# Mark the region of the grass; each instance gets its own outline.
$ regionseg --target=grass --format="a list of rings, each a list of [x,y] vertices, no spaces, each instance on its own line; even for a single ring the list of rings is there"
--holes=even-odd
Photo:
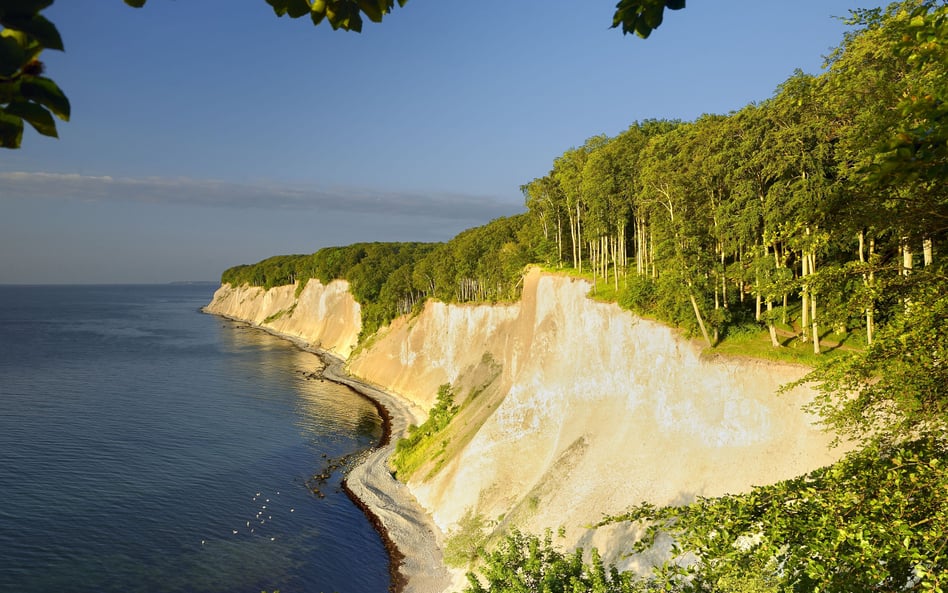
[[[787,323],[777,323],[776,327],[781,348],[772,347],[769,331],[764,325],[754,322],[742,326],[733,324],[714,346],[705,349],[705,355],[743,357],[814,366],[830,357],[842,356],[849,352],[865,349],[865,332],[861,329],[839,332],[823,326],[820,337],[821,354],[814,354],[812,342],[801,340],[799,324],[801,313],[799,303],[790,303],[787,309]],[[618,303],[623,283],[621,278],[619,291],[615,287],[614,278],[610,277],[608,283],[603,277],[597,277],[588,297],[598,302]],[[574,278],[581,278],[593,284],[593,274],[587,268],[581,273],[574,268],[558,268],[544,265],[544,271]],[[636,313],[642,317],[649,317]]]
[[[279,311],[269,316],[262,321],[264,325],[272,323],[285,316],[291,315],[294,311],[296,307],[296,303],[287,308]]]

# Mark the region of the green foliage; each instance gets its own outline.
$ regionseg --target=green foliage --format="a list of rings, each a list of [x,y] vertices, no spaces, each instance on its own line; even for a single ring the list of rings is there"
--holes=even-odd
[[[665,9],[678,10],[685,7],[685,0],[620,0],[617,5],[617,9],[613,21],[613,28],[621,26],[624,34],[633,32],[642,38],[647,38],[653,30],[659,27],[663,21]]]
[[[67,122],[70,115],[70,104],[65,95],[52,80],[43,76],[44,66],[40,59],[40,54],[44,49],[63,50],[63,43],[56,27],[40,13],[52,4],[52,0],[3,0],[0,4],[0,89],[0,146],[7,148],[19,148],[21,141],[25,122],[29,124],[40,134],[53,137],[58,137],[54,116]]]
[[[861,591],[942,590],[948,583],[948,475],[944,469],[948,444],[941,435],[932,435],[894,445],[872,445],[847,455],[841,462],[798,478],[759,488],[747,494],[697,500],[693,505],[657,508],[644,503],[621,517],[608,518],[604,523],[619,521],[643,521],[649,526],[635,550],[647,549],[661,532],[673,535],[675,557],[664,568],[677,588],[684,591],[717,591],[722,583],[747,583],[748,575],[769,590],[842,592]]]
[[[409,313],[425,296],[412,288],[408,279],[414,264],[436,248],[435,244],[415,243],[359,243],[343,247],[324,248],[312,255],[295,255],[273,256],[255,264],[235,266],[223,272],[221,281],[235,286],[248,285],[261,287],[265,289],[297,283],[297,297],[309,278],[316,278],[326,285],[336,278],[348,280],[353,297],[361,304],[363,336],[370,335],[400,314]]]
[[[473,509],[468,509],[459,521],[457,527],[447,535],[444,548],[444,561],[448,566],[459,567],[470,567],[478,557],[487,537],[485,530],[487,526],[487,521],[482,515],[474,513]]]
[[[613,567],[605,567],[596,549],[592,550],[590,563],[583,562],[583,551],[579,549],[571,553],[564,553],[552,545],[552,534],[548,530],[543,539],[513,530],[494,552],[482,552],[484,565],[480,577],[469,572],[466,593],[523,593],[532,592],[555,593],[629,593],[649,590],[650,585],[636,582],[630,573],[620,573]]]
[[[499,218],[483,226],[470,229],[462,232],[448,242],[437,247],[414,267],[412,275],[412,286],[417,290],[446,302],[490,302],[515,300],[519,295],[521,278],[526,265],[533,262],[535,258],[532,246],[523,242],[521,238],[529,227],[530,218],[525,214]]]
[[[429,413],[428,419],[419,427],[409,426],[409,435],[399,440],[396,445],[396,449],[391,461],[400,479],[406,480],[424,463],[443,453],[446,441],[441,438],[441,434],[448,426],[451,420],[459,412],[459,407],[454,404],[454,394],[449,384],[444,384],[439,387],[436,401]]]
[[[818,381],[820,395],[811,406],[837,434],[865,441],[877,440],[897,442],[909,435],[938,430],[948,425],[948,297],[946,277],[937,271],[921,270],[908,277],[903,277],[903,283],[898,288],[905,304],[879,332],[873,344],[847,357],[840,357],[825,361],[799,382]]]

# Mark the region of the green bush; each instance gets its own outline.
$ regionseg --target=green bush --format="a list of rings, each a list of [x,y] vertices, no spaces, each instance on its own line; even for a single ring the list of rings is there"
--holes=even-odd
[[[399,440],[396,445],[396,449],[391,461],[399,478],[406,479],[425,461],[443,451],[447,444],[446,440],[437,438],[440,432],[446,428],[459,409],[454,403],[454,394],[449,384],[442,384],[439,389],[436,401],[430,412],[427,420],[420,427],[410,426],[408,436]]]

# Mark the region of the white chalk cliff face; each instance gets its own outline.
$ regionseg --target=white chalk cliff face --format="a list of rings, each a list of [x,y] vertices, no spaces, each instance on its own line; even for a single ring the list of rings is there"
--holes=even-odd
[[[344,359],[348,357],[356,346],[361,327],[361,308],[349,292],[347,281],[337,280],[323,286],[318,280],[310,279],[296,298],[296,285],[276,287],[266,291],[260,287],[222,285],[215,293],[210,304],[204,309],[211,313],[249,322],[298,339],[331,352]]]
[[[397,320],[348,362],[349,372],[408,399],[425,411],[431,407],[440,384],[452,383],[460,403],[468,401],[454,421],[443,459],[413,474],[409,488],[445,532],[449,532],[468,509],[503,528],[514,526],[535,533],[565,527],[567,546],[597,546],[613,562],[627,549],[626,528],[589,529],[605,514],[620,514],[632,504],[647,501],[659,504],[687,502],[697,496],[737,492],[801,474],[834,461],[841,453],[800,407],[814,394],[803,388],[778,396],[778,386],[802,376],[804,368],[750,360],[702,357],[698,348],[664,325],[639,318],[613,304],[600,303],[587,298],[589,283],[532,269],[525,278],[522,301],[512,305],[449,305],[430,301],[420,315]],[[214,298],[219,312],[259,323],[272,309],[291,306],[292,287],[270,298],[246,288],[244,296],[225,286]],[[304,292],[288,323],[297,336],[326,334],[325,329],[308,334],[303,326],[321,327],[333,321],[315,314],[337,315],[335,310],[303,305]],[[358,315],[358,310],[348,305],[339,314]],[[353,347],[337,345],[337,352],[348,354]],[[308,321],[296,318],[305,310]]]

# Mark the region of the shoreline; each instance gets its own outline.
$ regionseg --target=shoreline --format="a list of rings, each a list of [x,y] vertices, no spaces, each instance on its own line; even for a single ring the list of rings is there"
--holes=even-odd
[[[383,433],[377,446],[369,450],[342,480],[342,490],[363,513],[378,533],[389,557],[390,591],[394,593],[443,593],[452,583],[452,575],[443,562],[443,535],[432,519],[416,500],[405,484],[397,481],[389,470],[388,459],[393,454],[396,440],[407,434],[408,426],[416,420],[408,403],[398,397],[350,376],[344,371],[344,361],[333,353],[314,347],[300,339],[247,321],[211,311],[206,306],[201,308],[201,312],[244,324],[290,342],[302,350],[315,354],[323,362],[322,376],[329,381],[349,387],[358,395],[371,401],[382,419]]]

